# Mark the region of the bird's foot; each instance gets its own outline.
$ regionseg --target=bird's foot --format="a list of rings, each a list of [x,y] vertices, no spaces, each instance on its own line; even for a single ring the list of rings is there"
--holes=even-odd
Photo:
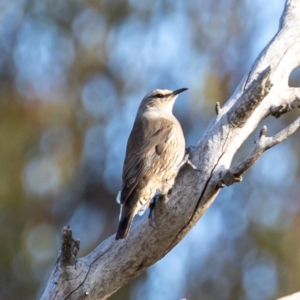
[[[157,229],[157,228],[152,221],[153,219],[153,212],[156,204],[156,200],[157,202],[159,198],[159,195],[155,195],[153,199],[150,202],[149,209],[149,213],[148,217],[150,226],[156,229]]]
[[[187,149],[186,147],[186,152],[184,157],[181,163],[179,164],[178,169],[179,170],[182,166],[186,164],[190,166],[193,170],[200,172],[202,171],[196,167],[190,160],[191,159],[189,159],[192,148],[193,147],[188,147]]]
[[[149,207],[149,213],[148,217],[150,226],[156,229],[158,229],[158,228],[153,222],[153,214],[155,206],[158,201],[166,201],[168,199],[167,196],[168,195],[156,194],[151,201]]]

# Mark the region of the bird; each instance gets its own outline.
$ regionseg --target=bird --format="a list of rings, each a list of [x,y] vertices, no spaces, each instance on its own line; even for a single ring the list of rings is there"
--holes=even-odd
[[[172,112],[175,101],[179,94],[187,90],[187,88],[176,89],[178,90],[157,89],[152,91],[147,94],[140,103],[132,129],[128,139],[122,175],[122,185],[117,197],[117,202],[121,205],[119,226],[114,240],[124,239],[128,235],[133,219],[136,214],[142,215],[146,211],[150,204],[152,199],[157,196],[167,197],[173,186],[180,167],[186,162],[185,141],[184,135],[180,124]]]

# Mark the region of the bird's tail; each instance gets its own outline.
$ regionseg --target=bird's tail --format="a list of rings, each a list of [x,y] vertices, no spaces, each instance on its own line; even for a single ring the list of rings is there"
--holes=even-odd
[[[136,213],[136,210],[132,207],[127,207],[123,205],[122,204],[120,220],[118,228],[116,235],[115,240],[124,239],[127,235],[131,226],[133,219]]]

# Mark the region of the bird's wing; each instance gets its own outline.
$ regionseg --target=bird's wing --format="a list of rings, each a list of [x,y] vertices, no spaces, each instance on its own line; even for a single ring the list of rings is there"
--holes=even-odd
[[[122,178],[122,188],[120,202],[124,204],[136,186],[144,175],[164,151],[169,140],[172,134],[173,125],[172,121],[165,119],[148,119],[145,118],[136,120],[128,140]]]

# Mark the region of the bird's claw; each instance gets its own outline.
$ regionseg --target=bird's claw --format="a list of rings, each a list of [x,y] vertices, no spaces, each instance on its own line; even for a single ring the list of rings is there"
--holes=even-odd
[[[148,217],[150,226],[156,229],[158,228],[153,224],[152,219],[153,213],[156,203],[158,200],[160,196],[161,195],[155,195],[153,199],[151,201],[149,207],[149,213]]]
[[[190,166],[193,170],[200,172],[202,171],[196,167],[190,160],[189,158],[193,147],[189,146],[191,147],[186,148],[186,152],[184,157],[182,161],[178,167],[178,170],[184,165],[186,164]]]

